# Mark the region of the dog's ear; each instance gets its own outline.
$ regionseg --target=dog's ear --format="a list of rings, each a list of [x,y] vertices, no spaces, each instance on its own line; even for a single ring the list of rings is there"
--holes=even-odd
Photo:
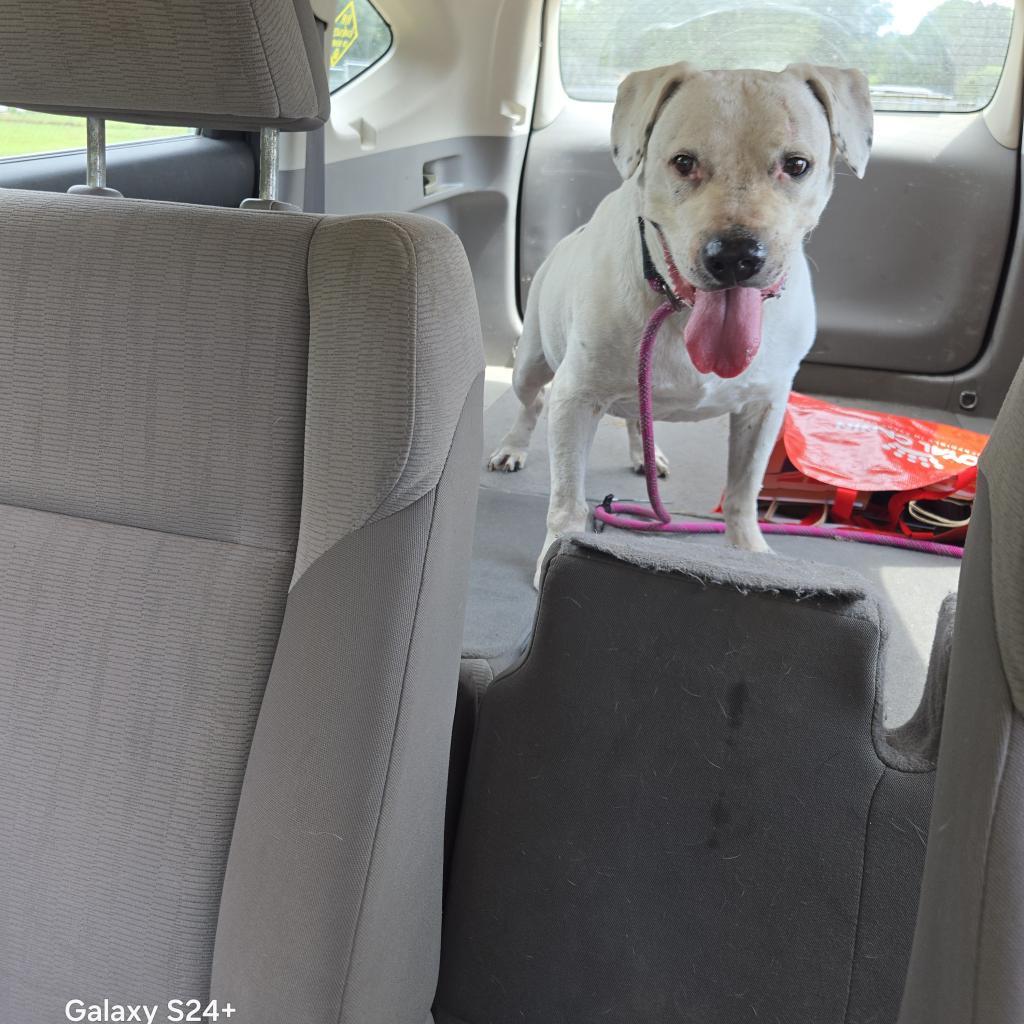
[[[791,64],[785,71],[801,78],[824,108],[830,127],[834,151],[840,155],[858,178],[864,176],[870,153],[873,137],[873,112],[868,81],[861,70],[805,64]]]
[[[647,145],[655,124],[664,106],[686,79],[697,73],[697,68],[684,62],[629,74],[619,85],[612,118],[611,138],[613,159],[623,179],[628,179],[634,174],[646,154]]]

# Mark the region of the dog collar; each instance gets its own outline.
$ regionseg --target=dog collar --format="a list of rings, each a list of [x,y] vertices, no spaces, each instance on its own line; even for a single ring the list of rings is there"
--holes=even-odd
[[[652,259],[646,236],[646,218],[639,216],[638,221],[644,277],[652,291],[665,297],[676,311],[686,308],[692,308],[695,302],[697,289],[682,277],[679,272],[660,226],[652,221],[652,226],[657,233],[664,257],[674,283],[670,285],[660,273]],[[785,276],[769,287],[761,290],[762,301],[776,297],[780,294],[785,284]]]

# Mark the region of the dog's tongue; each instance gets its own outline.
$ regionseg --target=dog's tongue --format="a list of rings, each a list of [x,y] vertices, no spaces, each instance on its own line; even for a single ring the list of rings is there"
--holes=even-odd
[[[723,378],[734,378],[744,371],[756,355],[761,341],[762,323],[762,295],[758,288],[733,287],[728,289],[713,291],[696,290],[693,308],[685,327],[684,338],[688,353],[696,369],[702,373],[713,373]]]

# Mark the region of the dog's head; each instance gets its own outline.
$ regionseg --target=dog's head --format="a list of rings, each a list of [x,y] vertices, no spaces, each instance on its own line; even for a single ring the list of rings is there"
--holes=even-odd
[[[770,289],[782,280],[808,233],[815,227],[831,193],[836,158],[840,156],[859,178],[864,174],[871,146],[873,116],[867,80],[859,70],[796,64],[779,73],[747,70],[702,72],[687,62],[630,74],[619,87],[612,123],[612,155],[623,179],[635,178],[643,215],[658,231],[661,244],[653,247],[656,257],[673,264],[698,297],[739,287],[737,299],[750,306],[754,296],[745,289]],[[727,296],[713,298],[724,310]]]
[[[836,157],[840,155],[859,178],[864,174],[871,146],[872,110],[866,77],[857,70],[793,64],[781,73],[754,71],[700,71],[687,63],[631,73],[620,85],[613,115],[612,142],[614,162],[625,180],[638,175],[644,214],[661,229],[681,272],[697,288],[709,290],[737,286],[768,288],[786,273],[788,263],[817,223],[831,192]]]

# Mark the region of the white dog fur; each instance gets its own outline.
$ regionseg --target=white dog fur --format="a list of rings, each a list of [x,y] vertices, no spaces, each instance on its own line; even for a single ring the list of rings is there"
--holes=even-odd
[[[768,550],[757,523],[756,498],[798,365],[813,343],[816,328],[813,294],[803,243],[820,218],[831,192],[836,158],[840,155],[858,177],[863,176],[871,147],[872,111],[867,81],[860,71],[794,64],[782,72],[702,71],[685,63],[630,74],[619,87],[612,123],[612,150],[624,183],[601,202],[589,223],[556,245],[532,282],[512,383],[522,406],[516,422],[489,460],[490,469],[515,472],[523,467],[548,382],[551,483],[545,550],[556,537],[586,528],[585,469],[597,424],[604,413],[627,418],[632,466],[642,472],[636,380],[639,339],[648,316],[662,300],[645,283],[637,218],[646,218],[650,254],[664,281],[673,280],[660,236],[685,282],[708,292],[723,288],[709,273],[708,241],[738,233],[757,241],[764,266],[743,285],[764,290],[784,279],[782,295],[764,302],[760,349],[742,372],[730,379],[696,370],[681,337],[688,312],[672,317],[661,331],[652,377],[655,419],[690,421],[730,414],[728,469],[723,509],[729,543],[753,551]],[[658,472],[666,475],[669,466],[659,451]]]

